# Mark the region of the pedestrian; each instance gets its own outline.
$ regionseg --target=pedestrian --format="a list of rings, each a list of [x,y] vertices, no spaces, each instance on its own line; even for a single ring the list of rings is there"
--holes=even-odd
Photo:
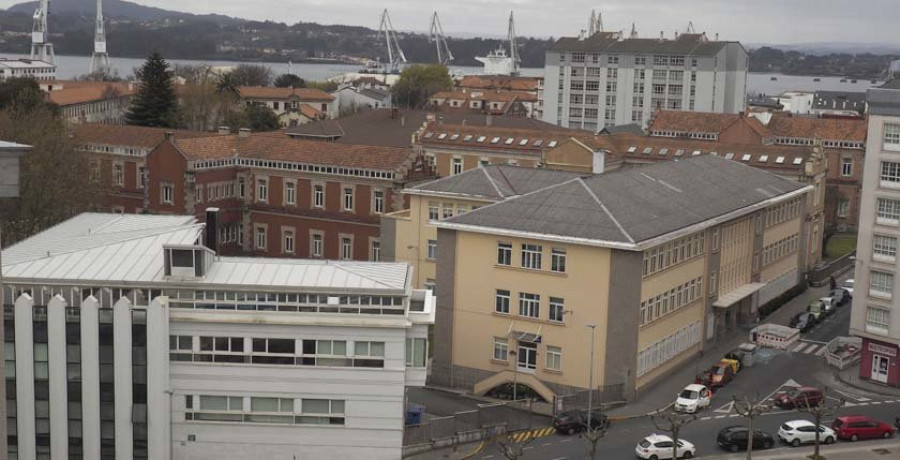
[[[837,284],[835,279],[834,276],[831,276],[830,279],[830,288],[831,290],[835,290],[837,288]]]

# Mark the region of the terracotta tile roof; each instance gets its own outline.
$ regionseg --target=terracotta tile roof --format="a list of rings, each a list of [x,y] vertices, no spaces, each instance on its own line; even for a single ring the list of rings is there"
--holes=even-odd
[[[301,104],[299,111],[302,115],[311,120],[320,119],[325,118],[325,114],[319,110],[307,104]]]
[[[245,99],[263,99],[284,100],[295,96],[302,101],[318,101],[329,102],[334,100],[334,97],[318,89],[306,88],[291,88],[261,87],[243,86],[238,88],[240,96]]]
[[[89,144],[113,146],[122,146],[134,148],[154,148],[164,141],[166,132],[174,132],[176,139],[215,136],[214,133],[135,126],[85,123],[75,126],[72,135],[75,145],[85,145]]]
[[[863,119],[835,118],[813,118],[782,116],[772,118],[768,125],[768,129],[777,137],[800,138],[819,138],[829,140],[837,140],[865,142],[867,134],[867,120]]]
[[[762,137],[779,137],[805,139],[820,138],[826,140],[835,140],[865,142],[868,122],[864,119],[797,117],[779,113],[773,113],[770,120],[766,125],[754,116],[742,116],[738,114],[729,114],[676,111],[658,111],[649,125],[648,131],[667,131],[689,133],[721,133],[736,123],[744,123]]]
[[[61,106],[74,105],[105,100],[111,97],[120,97],[134,94],[134,90],[130,89],[128,83],[116,82],[62,82],[64,88],[48,92],[48,99],[55,104]]]
[[[426,146],[476,150],[495,149],[540,155],[544,150],[553,148],[567,140],[573,138],[591,148],[600,149],[610,149],[615,147],[606,138],[581,131],[554,131],[523,129],[515,129],[495,127],[430,123],[423,131],[418,140]]]
[[[666,111],[662,110],[655,113],[648,127],[648,131],[670,131],[690,133],[720,133],[733,124],[740,120],[741,115],[735,114],[708,113],[702,112],[676,111]]]
[[[176,139],[176,145],[190,159],[217,159],[237,156],[249,158],[346,167],[373,169],[385,171],[396,171],[413,158],[412,149],[361,145],[353,145],[319,141],[298,140],[287,137],[252,134],[248,137],[241,139],[238,135],[216,136],[188,139]]]
[[[534,77],[519,77],[497,76],[471,75],[469,76],[464,76],[457,86],[464,88],[477,89],[493,89],[523,91],[536,92],[539,86],[539,79]]]

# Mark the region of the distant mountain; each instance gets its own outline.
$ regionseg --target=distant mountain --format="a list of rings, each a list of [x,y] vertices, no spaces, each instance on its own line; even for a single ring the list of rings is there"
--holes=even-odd
[[[756,49],[766,46],[784,51],[795,51],[813,55],[844,54],[860,54],[893,55],[900,54],[900,45],[889,43],[865,43],[843,42],[812,42],[810,43],[788,44],[745,44],[746,47]]]
[[[197,15],[141,5],[136,3],[120,0],[104,0],[103,7],[105,17],[112,18],[128,18],[140,21],[150,21],[168,18],[199,17]],[[89,16],[93,16],[96,11],[96,0],[53,0],[50,5],[51,15],[64,13]],[[39,2],[33,1],[14,5],[6,10],[11,13],[24,13],[30,15],[37,9]],[[218,15],[202,15],[201,17],[231,19],[226,16]]]

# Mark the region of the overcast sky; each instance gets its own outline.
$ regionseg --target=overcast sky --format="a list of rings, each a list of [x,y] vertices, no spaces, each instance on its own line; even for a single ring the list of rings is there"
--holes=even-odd
[[[300,21],[333,24],[361,25],[376,28],[381,10],[388,7],[396,30],[427,31],[430,12],[437,9],[447,34],[505,35],[509,11],[514,9],[518,36],[573,36],[586,27],[592,8],[602,8],[605,30],[630,30],[633,21],[641,36],[658,36],[661,30],[669,37],[676,30],[684,30],[691,20],[698,31],[706,31],[711,38],[718,32],[722,39],[737,40],[747,43],[763,43],[784,44],[818,42],[900,43],[900,33],[896,27],[900,6],[900,0],[608,0],[601,1],[571,0],[385,0],[378,1],[333,0],[135,0],[140,4],[193,13],[217,13],[244,18],[292,23]],[[21,0],[0,0],[0,5],[7,7]]]

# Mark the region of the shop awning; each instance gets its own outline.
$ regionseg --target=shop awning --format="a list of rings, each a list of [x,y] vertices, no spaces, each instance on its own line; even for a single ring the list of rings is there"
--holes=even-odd
[[[718,298],[716,302],[713,305],[714,307],[727,308],[756,292],[767,285],[767,283],[750,283],[741,286]]]

